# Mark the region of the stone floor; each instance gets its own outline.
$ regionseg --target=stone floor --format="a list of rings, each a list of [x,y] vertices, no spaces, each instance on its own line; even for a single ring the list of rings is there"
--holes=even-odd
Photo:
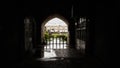
[[[44,46],[44,57],[42,58],[49,58],[53,57],[51,58],[56,57],[70,58],[78,58],[82,56],[82,54],[78,53],[83,51],[77,51],[82,49],[77,49],[76,51],[75,49],[68,47],[70,46],[65,43],[59,41],[59,40],[58,38],[56,43],[56,40],[53,41],[55,42],[52,41],[49,43],[45,45]],[[84,43],[83,43],[84,45],[86,44]],[[82,42],[82,41],[81,40],[81,42]],[[54,43],[54,44],[53,45],[53,43]]]
[[[39,57],[35,58],[34,56],[30,58],[29,57],[24,60],[20,63],[19,63],[12,65],[12,68],[24,68],[22,67],[31,68],[104,68],[103,64],[96,59],[97,58],[90,57],[86,57],[83,55],[78,51],[74,49],[69,48],[67,49],[54,49],[54,53],[56,54],[56,57],[53,56],[49,57],[37,58]]]
[[[92,58],[93,59],[89,58],[80,58],[82,59],[78,58],[51,58],[47,59],[36,59],[26,60],[23,62],[19,64],[13,66],[12,68],[24,68],[22,67],[31,68],[104,68],[103,64],[102,64],[94,59]]]
[[[68,58],[79,58],[83,56],[83,54],[82,54],[78,51],[74,49],[68,48],[66,49],[49,49],[45,50],[44,54],[44,58],[51,58],[56,57],[61,58],[59,57]]]

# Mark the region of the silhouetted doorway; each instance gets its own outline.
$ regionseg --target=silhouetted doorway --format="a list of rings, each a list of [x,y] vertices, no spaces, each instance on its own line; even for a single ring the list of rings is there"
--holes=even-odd
[[[41,42],[43,43],[44,49],[44,55],[45,59],[47,57],[56,57],[56,56],[54,52],[55,49],[66,49],[69,45],[69,33],[68,29],[69,25],[66,19],[63,17],[59,15],[54,15],[49,17],[43,22],[42,26],[41,30],[42,28],[41,34],[42,32],[41,36],[42,40],[41,38],[42,41]]]

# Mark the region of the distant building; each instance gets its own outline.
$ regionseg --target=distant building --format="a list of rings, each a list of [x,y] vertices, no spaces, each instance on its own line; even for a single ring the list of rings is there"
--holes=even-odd
[[[58,18],[54,18],[52,19],[45,24],[45,29],[46,31],[50,31],[52,33],[67,33],[68,31],[68,27],[66,23],[62,20]]]
[[[63,26],[58,25],[60,26],[55,25],[57,26],[46,25],[48,26],[45,26],[45,30],[47,31],[50,30],[50,32],[55,33],[67,33],[68,31],[68,27],[66,26],[61,25]]]

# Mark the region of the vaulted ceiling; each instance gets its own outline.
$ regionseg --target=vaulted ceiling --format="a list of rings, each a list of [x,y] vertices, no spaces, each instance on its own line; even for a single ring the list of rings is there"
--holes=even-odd
[[[87,10],[87,1],[86,0],[82,1],[84,0],[38,0],[40,1],[36,0],[38,1],[32,0],[34,1],[30,0],[32,1],[26,0],[24,2],[24,15],[29,15],[41,17],[45,16],[49,16],[49,15],[57,13],[62,15],[65,16],[70,17],[71,15],[71,9],[74,4],[74,15],[78,16],[82,15],[86,15],[87,13],[86,14]]]

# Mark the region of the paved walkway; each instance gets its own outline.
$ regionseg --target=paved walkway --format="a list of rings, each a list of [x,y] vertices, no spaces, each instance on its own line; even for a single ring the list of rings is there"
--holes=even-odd
[[[57,58],[61,57],[66,58],[79,58],[83,56],[80,52],[74,49],[68,48],[64,49],[48,49],[44,51],[44,58],[52,58],[57,57]]]
[[[29,59],[29,55],[23,62],[16,64],[11,64],[12,68],[24,68],[22,67],[31,68],[104,68],[102,64],[101,62],[100,64],[100,62],[95,59],[97,58],[89,57],[82,56],[82,54],[78,53],[80,52],[74,49],[68,48],[66,49],[54,49],[46,51],[47,53],[50,52],[49,55],[51,52],[53,56],[48,57],[50,56],[48,56],[43,58],[34,58],[34,56],[30,58]]]

